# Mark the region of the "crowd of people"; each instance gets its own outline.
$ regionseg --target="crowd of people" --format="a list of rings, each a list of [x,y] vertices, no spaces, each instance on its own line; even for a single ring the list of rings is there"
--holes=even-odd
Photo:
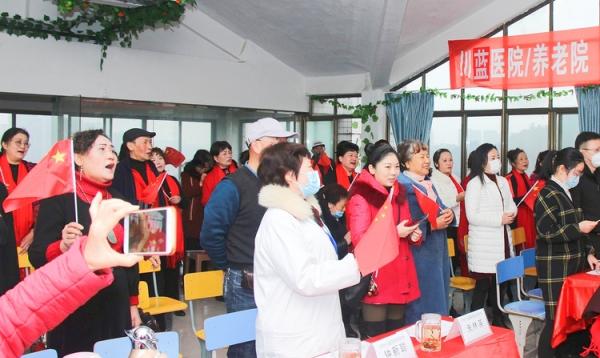
[[[468,155],[468,173],[462,180],[455,175],[453,153],[443,148],[430,155],[428,144],[406,139],[395,148],[384,140],[365,146],[363,154],[356,144],[346,141],[338,143],[332,158],[321,141],[309,148],[289,140],[296,136],[271,117],[248,124],[244,140],[249,149],[235,162],[230,143],[216,140],[208,150],[199,149],[183,168],[180,180],[168,175],[151,204],[143,193],[166,169],[166,152],[151,145],[155,133],[136,127],[125,132],[118,156],[103,130],[89,130],[73,134],[76,203],[72,193],[51,197],[8,213],[0,212],[0,312],[32,305],[14,299],[47,285],[66,288],[91,273],[92,289],[85,295],[69,293],[70,305],[59,313],[32,312],[42,323],[30,329],[14,318],[11,323],[18,334],[0,332],[0,346],[18,355],[47,328],[47,345],[62,354],[91,350],[96,341],[123,336],[124,330],[142,324],[138,308],[138,281],[153,279],[137,272],[137,258],[122,255],[124,230],[119,220],[136,207],[175,206],[178,218],[176,249],[171,256],[150,258],[160,269],[157,292],[179,299],[180,267],[185,250],[205,249],[215,268],[224,270],[224,300],[228,313],[258,307],[257,340],[228,347],[228,357],[314,356],[336,350],[342,337],[371,337],[417,322],[423,313],[454,314],[448,298],[451,268],[476,280],[471,309],[486,308],[494,325],[505,326],[504,317],[496,303],[495,264],[527,248],[536,248],[538,282],[546,306],[546,319],[539,343],[540,358],[577,351],[585,343],[568,341],[553,351],[550,345],[554,313],[564,277],[589,268],[600,268],[596,253],[600,248],[600,205],[600,133],[580,132],[573,147],[539,153],[530,177],[528,154],[516,147],[506,153],[511,169],[505,177],[500,175],[502,164],[498,148],[485,142]],[[354,251],[386,201],[390,200],[399,255],[363,278]],[[30,137],[25,129],[11,128],[2,135],[0,162],[0,201],[5,199],[35,165],[25,161]],[[25,282],[17,264],[17,251],[27,251],[36,272]],[[91,241],[110,259],[98,264],[88,252]],[[522,227],[526,237],[523,246],[513,246],[512,229]],[[447,239],[451,237],[457,249],[454,265],[450,266]],[[161,329],[169,329],[171,315],[156,317]],[[351,289],[366,286],[358,300],[347,299]],[[105,217],[96,214],[112,204],[116,208]],[[423,197],[436,205],[437,213],[424,206]],[[500,285],[501,297],[512,294],[508,286]],[[54,299],[40,294],[37,305]],[[43,274],[53,276],[49,283],[39,283]],[[115,265],[109,275],[103,269]],[[67,259],[79,264],[64,264]]]

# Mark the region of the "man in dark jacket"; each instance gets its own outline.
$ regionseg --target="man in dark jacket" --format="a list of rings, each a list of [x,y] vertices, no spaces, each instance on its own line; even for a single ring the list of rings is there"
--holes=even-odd
[[[286,131],[281,124],[272,118],[264,118],[247,125],[246,142],[249,148],[249,161],[234,173],[224,178],[215,188],[204,210],[204,219],[200,236],[201,245],[217,267],[225,270],[224,295],[227,311],[232,312],[256,308],[253,291],[252,280],[255,236],[266,209],[258,205],[258,195],[260,183],[256,173],[260,162],[260,155],[263,150],[285,139],[296,135],[296,133]],[[228,357],[256,357],[255,341],[245,343],[231,346],[228,350]]]
[[[600,166],[600,134],[593,132],[582,132],[576,137],[575,144],[575,148],[579,150],[583,155],[585,163],[584,171],[580,178],[579,183],[575,188],[571,189],[571,195],[573,200],[574,206],[582,209],[585,220],[600,220],[600,170],[596,169]],[[591,244],[593,245],[596,252],[600,252],[600,225],[595,227],[589,236]]]

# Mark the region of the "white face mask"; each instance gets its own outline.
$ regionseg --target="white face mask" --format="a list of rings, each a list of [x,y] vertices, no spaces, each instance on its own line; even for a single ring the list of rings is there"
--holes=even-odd
[[[597,152],[592,156],[591,161],[592,165],[597,168],[600,167],[600,152]]]
[[[495,159],[489,162],[488,163],[489,171],[493,174],[498,174],[500,171],[501,167],[501,163],[499,159]]]

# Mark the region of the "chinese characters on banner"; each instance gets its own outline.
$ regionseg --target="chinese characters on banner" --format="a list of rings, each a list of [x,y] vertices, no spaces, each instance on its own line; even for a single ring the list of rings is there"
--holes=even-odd
[[[537,88],[582,85],[600,84],[600,26],[579,29],[503,37],[448,41],[449,51],[451,88],[481,87],[501,89]]]

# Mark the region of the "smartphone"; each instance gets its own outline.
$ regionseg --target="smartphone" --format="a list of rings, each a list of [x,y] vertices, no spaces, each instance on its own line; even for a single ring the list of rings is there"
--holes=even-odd
[[[410,226],[419,225],[427,220],[428,220],[428,214],[425,214],[425,215],[416,220],[413,220],[410,225]]]
[[[174,207],[169,206],[167,207],[155,208],[136,211],[125,217],[124,224],[124,252],[136,254],[165,256],[170,255],[174,252],[176,240],[176,212]]]

